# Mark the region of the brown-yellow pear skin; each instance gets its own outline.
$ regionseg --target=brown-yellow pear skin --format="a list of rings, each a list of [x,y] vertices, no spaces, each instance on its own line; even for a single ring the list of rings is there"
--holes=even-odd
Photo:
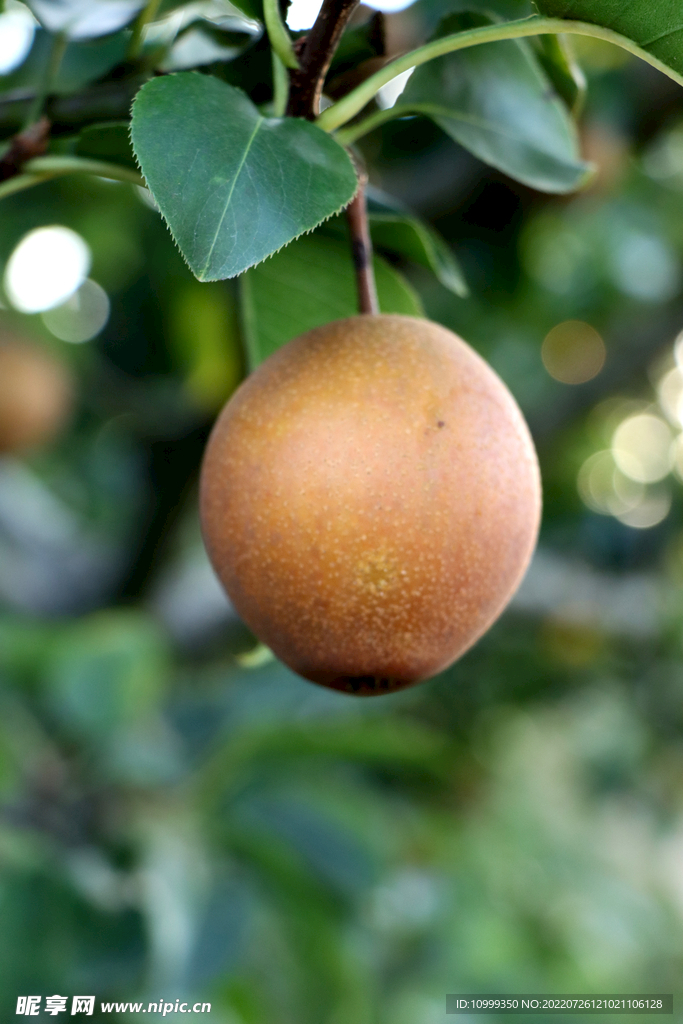
[[[0,337],[0,454],[21,454],[27,450],[50,441],[66,424],[72,412],[74,396],[73,380],[62,363],[36,344],[4,334]]]
[[[509,391],[485,361],[454,333],[427,320],[395,315],[360,315],[313,329],[280,348],[243,383],[221,413],[208,444],[201,478],[201,514],[204,537],[212,563],[237,611],[253,632],[296,672],[314,682],[360,695],[390,692],[437,674],[465,652],[497,618],[522,580],[536,542],[542,503],[537,457],[524,419]]]

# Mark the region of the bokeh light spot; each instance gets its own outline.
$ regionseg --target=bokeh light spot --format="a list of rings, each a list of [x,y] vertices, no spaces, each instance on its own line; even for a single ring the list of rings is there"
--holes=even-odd
[[[33,230],[23,237],[10,256],[5,272],[4,284],[7,295],[14,307],[25,313],[33,313],[45,311],[64,302],[79,288],[87,276],[91,262],[91,253],[85,241],[74,231],[66,227],[56,225]]]
[[[545,368],[554,379],[567,384],[580,384],[592,379],[599,373],[605,362],[606,352],[603,340],[597,330],[589,324],[579,320],[569,320],[557,325],[547,334],[542,346],[541,355]]]
[[[629,231],[624,233],[612,253],[612,273],[616,284],[625,293],[643,301],[661,302],[671,298],[676,294],[679,286],[679,269],[676,255],[668,244],[658,236],[645,234],[637,231]]]
[[[0,74],[7,74],[23,62],[32,46],[36,23],[30,11],[22,4],[9,1],[6,5],[5,13],[0,14]]]
[[[106,292],[95,282],[88,279],[62,304],[42,313],[42,320],[51,333],[61,340],[77,344],[91,340],[103,329],[109,317],[110,303]]]
[[[664,478],[673,469],[673,437],[670,427],[662,418],[651,413],[641,413],[627,418],[616,428],[612,441],[612,451],[616,465],[630,479],[642,483],[654,483]]]
[[[618,519],[624,524],[637,529],[648,529],[657,525],[665,519],[670,510],[672,501],[671,495],[668,490],[663,489],[653,493],[647,493],[639,503],[631,509],[617,515]]]
[[[645,489],[643,485],[630,479],[621,472],[616,465],[611,451],[605,449],[588,458],[581,468],[578,477],[578,491],[584,503],[590,509],[600,514],[617,516],[626,513],[636,507],[645,497]]]
[[[675,362],[679,369],[683,372],[683,332],[680,332],[674,340],[673,350]]]
[[[672,423],[679,428],[683,423],[683,373],[676,367],[667,372],[659,381],[657,385],[657,390],[659,402],[662,409]]]
[[[672,500],[670,491],[667,487],[650,488],[624,474],[616,464],[612,450],[603,450],[586,459],[580,470],[577,483],[580,496],[587,507],[600,514],[613,516],[626,525],[639,529],[647,529],[659,524],[669,513]]]
[[[672,451],[673,451],[673,470],[679,480],[683,481],[683,435],[679,434],[674,443]]]
[[[317,16],[322,5],[322,0],[293,0],[288,9],[286,21],[290,29],[297,31],[310,28],[313,24]]]

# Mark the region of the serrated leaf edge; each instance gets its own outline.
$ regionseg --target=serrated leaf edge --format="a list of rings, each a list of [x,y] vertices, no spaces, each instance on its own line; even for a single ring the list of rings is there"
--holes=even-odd
[[[133,114],[135,105],[142,90],[149,83],[145,82],[133,98],[130,109],[129,138],[135,162],[148,190],[155,200],[160,215],[164,221],[173,241],[185,264],[196,279],[202,283],[207,283],[238,278],[252,268],[261,264],[281,251],[288,245],[300,238],[315,231],[321,224],[345,210],[358,193],[360,181],[356,170],[356,187],[350,198],[315,224],[293,236],[287,241],[262,258],[251,263],[236,274],[229,275],[225,277],[199,277],[192,268],[179,243],[153,192],[148,183],[141,166],[135,147],[133,136]],[[189,72],[174,72],[163,77],[175,77],[180,74],[185,74]],[[351,165],[355,169],[354,163],[346,153]],[[345,152],[344,147],[339,147]]]

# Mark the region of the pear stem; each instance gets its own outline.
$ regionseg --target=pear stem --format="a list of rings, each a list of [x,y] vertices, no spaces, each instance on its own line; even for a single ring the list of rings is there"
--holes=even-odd
[[[366,176],[362,173],[359,177],[359,186],[358,191],[346,210],[351,239],[352,253],[356,276],[358,296],[359,314],[376,314],[380,313],[375,281],[373,261],[372,244],[369,230],[365,192]]]

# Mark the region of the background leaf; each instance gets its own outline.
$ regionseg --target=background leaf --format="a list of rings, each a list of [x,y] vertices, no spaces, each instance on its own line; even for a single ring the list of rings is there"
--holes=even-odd
[[[51,33],[64,33],[72,39],[92,38],[109,34],[122,28],[130,22],[144,5],[144,0],[27,0],[28,5],[44,27]]]
[[[104,76],[124,59],[129,42],[129,33],[120,32],[97,40],[72,41],[67,45],[57,73],[51,85],[51,94],[65,95],[78,90]],[[0,89],[4,92],[21,89],[35,89],[39,86],[52,45],[50,33],[42,29],[37,29],[30,52],[22,64],[9,75],[0,76]]]
[[[575,117],[580,114],[586,94],[586,79],[573,54],[572,37],[561,35],[542,35],[531,39],[531,43],[544,70],[561,99],[565,102]]]
[[[429,34],[433,33],[443,18],[453,14],[476,11],[498,20],[516,20],[530,16],[536,13],[532,0],[417,0],[411,7],[411,16],[416,15]]]
[[[108,611],[83,621],[63,632],[46,673],[50,703],[57,718],[72,732],[101,739],[107,732],[148,713],[160,699],[167,669],[166,654],[163,638],[158,630],[148,621],[133,613]]]
[[[465,297],[469,292],[463,273],[451,249],[440,234],[423,220],[394,204],[378,190],[367,189],[367,199],[370,225],[373,242],[377,247],[402,256],[409,260],[425,267],[433,272],[442,285],[458,296]]]
[[[574,127],[566,107],[557,97],[528,44],[520,40],[491,43],[446,55],[417,68],[396,105],[397,110],[409,108],[430,117],[449,135],[479,158],[529,186],[545,191],[562,193],[578,188],[590,168],[580,160]],[[437,37],[491,22],[485,16],[476,14],[450,16],[441,23]]]
[[[630,39],[677,72],[683,74],[683,10],[678,0],[654,3],[649,0],[632,0],[628,4],[618,0],[536,0],[536,5],[541,14],[551,17],[565,18],[597,24],[610,29]]]
[[[293,337],[309,329],[339,318],[355,315],[358,311],[355,278],[348,243],[315,234],[297,240],[271,259],[245,274],[241,280],[242,312],[247,344],[252,368]],[[420,301],[403,277],[378,256],[374,262],[381,311],[418,316],[424,315]]]
[[[462,270],[452,250],[441,235],[427,222],[413,213],[392,197],[372,186],[366,186],[366,195],[369,224],[373,243],[376,249],[422,266],[431,271],[443,286],[460,297],[464,297],[470,293]],[[322,233],[345,241],[346,246],[350,244],[348,226],[344,216],[329,219],[320,229]]]
[[[169,51],[159,66],[162,71],[182,70],[217,62],[226,62],[236,58],[257,39],[261,36],[262,30],[257,21],[251,20],[233,14],[224,16],[217,20],[206,18],[198,18],[191,21],[177,36]]]
[[[132,168],[137,168],[130,141],[129,126],[127,122],[110,122],[87,127],[80,133],[76,146],[76,153],[81,156],[115,163]]]
[[[236,276],[343,208],[352,198],[357,186],[356,174],[348,154],[332,138],[313,125],[300,119],[265,119],[244,93],[208,75],[180,74],[152,80],[140,89],[133,108],[132,137],[135,152],[153,195],[191,269],[200,280],[216,280]]]

